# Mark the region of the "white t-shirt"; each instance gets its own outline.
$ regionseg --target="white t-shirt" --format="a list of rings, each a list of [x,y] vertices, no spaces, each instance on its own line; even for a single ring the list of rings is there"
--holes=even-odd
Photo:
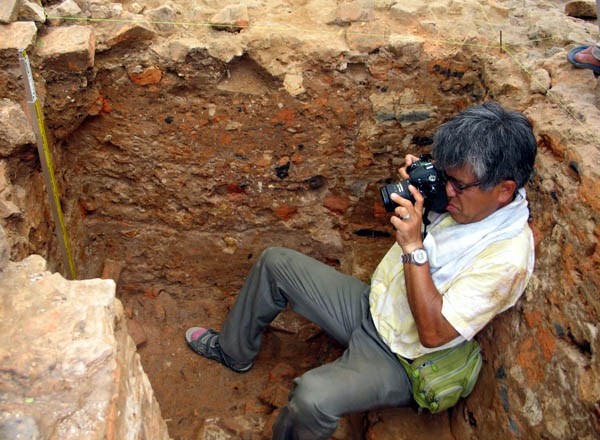
[[[454,346],[466,340],[472,339],[493,317],[514,305],[523,292],[533,270],[534,260],[534,250],[533,235],[526,224],[522,231],[514,237],[492,243],[477,255],[472,262],[443,286],[436,286],[443,297],[442,314],[460,335],[456,338],[443,346],[431,348],[424,347],[420,342],[415,322],[408,303],[404,275],[404,268],[401,260],[402,250],[396,242],[382,260],[374,272],[371,283],[370,308],[374,323],[380,335],[394,353],[409,359],[413,359],[427,353]]]

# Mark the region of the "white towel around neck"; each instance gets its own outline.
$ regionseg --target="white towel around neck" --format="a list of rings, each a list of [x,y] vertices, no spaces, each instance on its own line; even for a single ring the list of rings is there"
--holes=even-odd
[[[446,227],[436,228],[449,214],[445,213],[434,219],[429,227],[430,231],[423,242],[429,258],[430,269],[434,283],[438,289],[442,289],[444,285],[450,281],[465,267],[471,263],[476,256],[492,243],[511,238],[515,236],[522,231],[529,219],[529,212],[525,189],[521,187],[512,202],[478,222],[466,224],[456,224]]]

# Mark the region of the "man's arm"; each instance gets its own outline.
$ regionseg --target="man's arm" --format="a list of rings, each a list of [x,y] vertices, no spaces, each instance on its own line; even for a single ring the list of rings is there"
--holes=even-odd
[[[421,344],[426,347],[430,348],[443,345],[460,335],[442,314],[442,296],[438,291],[435,286],[429,271],[429,264],[427,263],[421,266],[407,263],[403,266],[409,305],[416,324]],[[411,247],[402,250],[406,253],[412,252]]]
[[[442,314],[442,297],[435,286],[430,273],[429,263],[419,266],[414,264],[404,263],[404,273],[409,305],[416,324],[421,344],[427,348],[440,346],[456,338],[459,334],[445,318]],[[396,241],[401,247],[404,253],[409,253],[416,249],[423,247],[421,231],[424,199],[417,189],[410,185],[409,189],[415,200],[414,206],[410,201],[394,194],[390,198],[399,205],[396,209],[391,221],[396,230]]]

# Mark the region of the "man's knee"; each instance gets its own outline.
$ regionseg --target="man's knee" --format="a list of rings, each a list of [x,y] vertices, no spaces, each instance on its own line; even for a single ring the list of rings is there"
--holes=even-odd
[[[318,376],[310,374],[306,374],[295,381],[297,385],[292,394],[288,405],[289,415],[296,427],[302,426],[301,431],[311,433],[316,438],[321,438],[326,436],[335,431],[339,418],[335,413],[335,409],[329,407],[331,398],[328,388],[322,382]]]
[[[260,262],[267,268],[272,269],[276,269],[280,264],[284,263],[290,259],[293,252],[289,249],[284,248],[280,247],[270,247],[265,249],[262,253],[260,257]]]

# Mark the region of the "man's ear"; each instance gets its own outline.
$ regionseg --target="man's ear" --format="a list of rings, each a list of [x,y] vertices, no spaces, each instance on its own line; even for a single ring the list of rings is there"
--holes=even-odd
[[[498,201],[503,205],[511,202],[514,198],[517,187],[516,182],[511,180],[504,180],[497,186],[498,192]]]

